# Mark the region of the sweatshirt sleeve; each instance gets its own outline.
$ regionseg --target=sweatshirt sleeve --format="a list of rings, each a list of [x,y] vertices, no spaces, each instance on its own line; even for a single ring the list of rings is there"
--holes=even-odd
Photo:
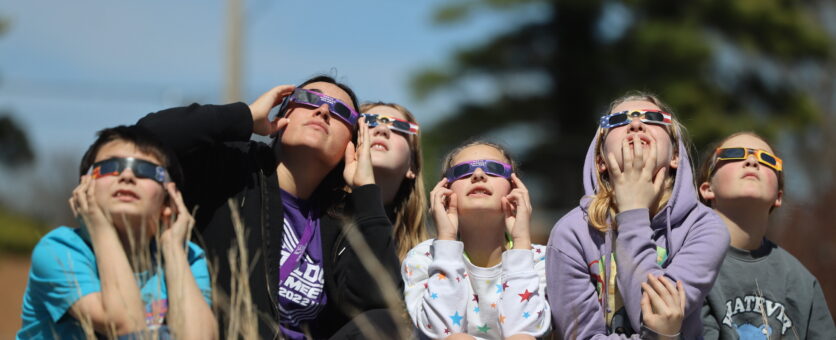
[[[435,339],[442,338],[454,333],[467,332],[466,309],[469,297],[468,292],[469,282],[465,274],[465,265],[463,259],[463,243],[458,241],[434,240],[429,250],[422,253],[422,244],[410,251],[406,258],[402,267],[402,275],[405,282],[405,297],[407,308],[413,323],[425,336]]]
[[[248,141],[253,131],[252,117],[249,108],[246,104],[240,102],[226,105],[205,105],[193,104],[189,106],[172,108],[149,114],[138,121],[137,125],[152,131],[163,143],[172,148],[177,155],[181,157],[201,149],[225,142]]]
[[[821,287],[818,281],[814,279],[813,286],[814,292],[810,312],[809,323],[807,326],[807,339],[824,339],[835,334],[836,334],[836,327],[828,308],[826,300]]]
[[[645,281],[649,272],[656,276],[665,275],[671,282],[682,281],[686,294],[685,320],[694,317],[694,313],[700,313],[704,299],[710,290],[717,275],[729,243],[729,235],[721,220],[708,216],[698,219],[690,228],[681,248],[677,249],[668,266],[664,268],[657,263],[656,245],[653,240],[648,209],[635,209],[620,213],[615,217],[619,228],[614,251],[618,260],[617,283],[633,328],[641,329],[641,283]],[[688,326],[683,320],[683,333],[694,331],[684,329]]]
[[[568,232],[561,230],[551,237],[547,248],[546,271],[548,282],[546,293],[549,303],[552,307],[553,328],[558,338],[569,339],[627,339],[625,336],[616,334],[607,335],[607,328],[603,309],[599,301],[598,296],[589,271],[583,260],[580,251],[580,242],[572,239]],[[639,339],[639,335],[634,335],[630,339]],[[559,224],[554,228],[561,228]]]
[[[225,204],[230,192],[237,192],[246,184],[247,174],[252,170],[248,168],[250,162],[245,150],[227,143],[249,141],[252,131],[252,117],[248,106],[243,103],[224,105],[202,105],[194,104],[184,107],[172,108],[149,114],[138,121],[137,125],[148,130],[175,153],[182,168],[184,183],[178,183],[178,189],[182,192],[188,207],[201,206],[195,217],[198,221],[198,229],[202,221],[207,221],[212,218],[212,209],[204,208]]]
[[[545,271],[544,250],[542,246],[532,244],[535,250],[539,250],[542,255],[536,258],[532,250],[522,249],[513,249],[505,251],[502,255],[502,275],[503,289],[500,297],[499,310],[501,327],[503,336],[507,337],[519,334],[525,334],[537,337],[542,336],[550,327],[551,312],[545,297]]]
[[[399,273],[399,263],[393,238],[392,225],[384,210],[379,188],[375,183],[355,188],[349,198],[354,209],[353,213],[354,221],[359,232],[375,259],[379,260],[387,279],[394,283],[397,293],[402,292],[403,286]],[[382,290],[376,286],[378,279],[362,262],[360,255],[350,245],[337,251],[343,254],[339,255],[334,266],[335,292],[334,296],[338,305],[349,305],[353,309],[362,311],[379,308],[387,308],[387,304]]]

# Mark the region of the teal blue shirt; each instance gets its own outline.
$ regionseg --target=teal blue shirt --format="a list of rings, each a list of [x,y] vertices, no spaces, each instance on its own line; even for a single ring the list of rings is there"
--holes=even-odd
[[[22,308],[22,327],[17,334],[17,339],[84,339],[84,333],[79,322],[67,313],[70,307],[83,296],[101,291],[98,269],[94,252],[89,242],[85,241],[82,229],[61,226],[44,236],[35,247],[32,254],[32,262]],[[152,328],[163,324],[168,307],[164,270],[155,266],[156,270],[134,274],[145,306],[146,324]],[[187,256],[192,273],[206,301],[211,305],[211,283],[204,252],[195,244],[189,241]],[[156,262],[153,250],[151,262]]]

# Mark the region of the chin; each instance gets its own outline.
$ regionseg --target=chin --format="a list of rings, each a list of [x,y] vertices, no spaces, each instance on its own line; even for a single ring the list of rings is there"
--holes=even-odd
[[[481,212],[479,213],[495,212],[502,213],[501,202],[496,202],[491,200],[483,199],[475,200],[469,202],[461,203],[460,204],[459,210],[464,211]]]

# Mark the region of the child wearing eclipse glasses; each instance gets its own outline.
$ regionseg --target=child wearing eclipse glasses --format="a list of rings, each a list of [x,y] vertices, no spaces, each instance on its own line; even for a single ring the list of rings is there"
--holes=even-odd
[[[584,168],[585,195],[578,206],[558,221],[552,230],[547,250],[548,296],[553,312],[555,332],[562,338],[677,338],[694,339],[702,335],[702,325],[699,313],[703,300],[713,284],[728,240],[728,234],[719,217],[697,200],[683,128],[665,105],[656,97],[645,93],[635,93],[616,99],[599,122],[599,127],[589,147]]]
[[[443,166],[444,177],[431,192],[431,212],[438,234],[437,238],[424,241],[408,252],[401,271],[405,286],[405,299],[413,324],[422,336],[435,339],[449,337],[485,339],[502,339],[506,338],[533,339],[546,333],[550,326],[550,309],[545,297],[545,247],[530,243],[530,219],[532,209],[527,189],[518,176],[512,158],[502,146],[485,142],[473,142],[455,149],[447,156]]]
[[[704,335],[706,339],[747,338],[774,339],[782,338],[805,339],[829,338],[836,334],[836,330],[819,282],[794,256],[765,238],[770,212],[782,204],[784,181],[783,163],[766,140],[750,131],[728,136],[706,155],[700,170],[699,187],[701,200],[721,216],[731,236],[731,243],[727,250],[718,277],[705,302],[702,314],[705,327]]]
[[[179,167],[174,157],[146,131],[136,126],[120,126],[99,131],[98,138],[81,158],[80,183],[72,193],[69,204],[82,225],[77,228],[61,226],[44,236],[33,250],[30,274],[23,303],[22,326],[17,335],[18,339],[80,339],[94,336],[156,337],[186,339],[212,339],[217,337],[216,328],[201,326],[217,324],[210,307],[211,292],[209,275],[203,251],[188,240],[193,220],[175,184],[180,178]]]

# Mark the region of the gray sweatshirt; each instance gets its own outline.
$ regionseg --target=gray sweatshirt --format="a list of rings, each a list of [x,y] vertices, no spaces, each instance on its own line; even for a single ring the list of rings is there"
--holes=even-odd
[[[768,339],[836,339],[836,329],[818,281],[798,260],[786,251],[765,238],[761,248],[752,252],[729,247],[714,286],[709,293],[702,310],[704,326],[705,339],[767,339],[763,335],[768,335]]]

